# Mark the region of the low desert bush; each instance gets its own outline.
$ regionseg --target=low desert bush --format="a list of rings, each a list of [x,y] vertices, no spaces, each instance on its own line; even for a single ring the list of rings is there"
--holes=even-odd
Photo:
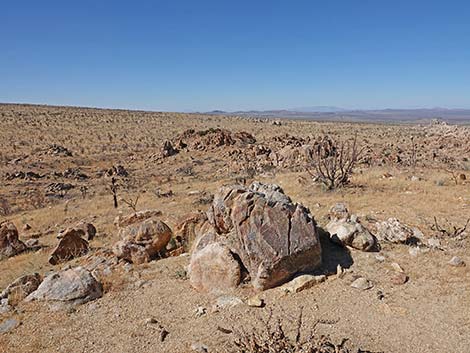
[[[358,147],[356,135],[352,140],[343,141],[339,142],[328,136],[325,136],[316,142],[310,157],[311,161],[311,168],[306,169],[315,180],[323,184],[329,191],[343,186],[349,183],[353,170],[357,163],[364,149]]]
[[[261,328],[251,328],[247,329],[243,328],[239,330],[234,329],[235,340],[233,342],[234,349],[232,351],[238,353],[352,353],[353,351],[346,347],[347,339],[344,339],[338,344],[333,343],[329,337],[324,335],[316,335],[315,330],[317,325],[323,321],[319,320],[315,321],[309,328],[309,333],[303,338],[303,332],[306,328],[302,318],[302,308],[295,322],[290,322],[290,327],[285,330],[284,324],[280,318],[274,319],[271,311],[266,321],[261,319]],[[371,352],[357,349],[356,353],[373,353]],[[293,334],[288,334],[292,330]],[[227,332],[232,332],[228,329]]]

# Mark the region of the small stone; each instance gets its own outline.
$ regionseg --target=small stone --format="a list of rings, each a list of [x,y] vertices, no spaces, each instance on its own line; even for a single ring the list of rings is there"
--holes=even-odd
[[[200,306],[199,305],[196,309],[195,313],[196,317],[200,317],[206,314],[207,310],[205,307]]]
[[[158,324],[158,320],[154,319],[156,318],[150,317],[152,318],[148,318],[145,320],[145,324]]]
[[[164,342],[164,341],[169,334],[169,333],[166,329],[162,329],[160,332],[159,336],[160,342]]]
[[[297,293],[303,290],[311,288],[313,286],[326,280],[326,275],[313,276],[315,275],[300,275],[289,282],[283,285],[281,288],[288,293]]]
[[[397,285],[401,285],[405,284],[408,280],[409,278],[406,274],[402,273],[397,273],[393,275],[391,279],[392,284]]]
[[[428,239],[427,243],[430,248],[439,248],[441,244],[440,245],[440,240],[436,238],[431,238],[429,239]]]
[[[344,277],[344,271],[340,264],[337,265],[336,277],[340,279]]]
[[[213,307],[212,310],[215,312],[219,310],[220,309],[231,308],[241,304],[243,304],[243,302],[240,298],[233,296],[222,296],[218,298],[217,298],[216,302]]]
[[[23,227],[23,230],[26,231],[30,230],[31,228],[31,226],[30,225],[26,223]]]
[[[370,281],[363,277],[358,278],[352,282],[350,286],[357,289],[364,290],[372,289],[373,285]]]
[[[254,297],[250,297],[247,301],[247,305],[251,307],[263,307],[264,305],[264,300],[260,298],[257,296],[252,296]]]
[[[14,329],[21,324],[20,323],[17,319],[12,318],[4,320],[1,324],[0,322],[0,334],[3,334],[9,332]]]
[[[377,299],[382,300],[386,297],[385,296],[381,290],[378,290],[376,294],[377,294]]]
[[[455,256],[447,263],[451,266],[458,267],[462,267],[466,266],[465,262],[459,257],[457,256]]]
[[[391,263],[391,265],[392,268],[395,272],[404,273],[404,270],[403,269],[398,263],[395,262]]]
[[[208,351],[208,347],[206,345],[199,343],[193,343],[191,346],[191,350],[195,352],[202,353],[207,353]]]
[[[414,257],[418,256],[418,255],[420,252],[420,248],[418,247],[410,247],[409,250],[409,254]]]
[[[385,256],[377,254],[375,257],[378,262],[384,262],[386,258],[385,257]]]

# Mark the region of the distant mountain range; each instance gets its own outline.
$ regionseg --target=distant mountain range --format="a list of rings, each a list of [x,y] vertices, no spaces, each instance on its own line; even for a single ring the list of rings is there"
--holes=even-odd
[[[363,121],[394,122],[411,122],[428,121],[431,119],[440,119],[455,123],[470,123],[470,109],[449,109],[445,108],[419,109],[393,109],[371,110],[349,110],[335,107],[325,106],[320,106],[316,107],[306,107],[282,110],[246,111],[241,111],[229,112],[218,110],[207,112],[205,114],[220,115],[229,115],[274,118],[308,119],[317,120],[346,121]]]

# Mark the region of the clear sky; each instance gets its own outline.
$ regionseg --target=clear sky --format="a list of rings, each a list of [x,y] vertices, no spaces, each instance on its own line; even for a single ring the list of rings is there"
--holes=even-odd
[[[274,109],[327,105],[348,108],[470,107],[470,1],[372,0],[304,0],[265,1],[255,0],[120,1],[76,0],[44,1],[0,0],[0,102],[19,102],[179,111]]]

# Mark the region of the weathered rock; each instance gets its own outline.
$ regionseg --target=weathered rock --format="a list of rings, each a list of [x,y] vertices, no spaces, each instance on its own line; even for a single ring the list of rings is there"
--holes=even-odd
[[[448,263],[450,265],[456,267],[462,267],[466,266],[465,262],[459,257],[458,256],[454,256]]]
[[[370,281],[363,277],[360,277],[351,283],[351,287],[362,290],[372,289],[373,285]]]
[[[212,308],[212,311],[215,312],[221,309],[233,308],[233,307],[244,304],[242,300],[238,297],[229,295],[225,295],[217,298],[216,302]]]
[[[289,282],[280,287],[284,290],[289,293],[297,293],[304,290],[311,288],[315,285],[325,281],[327,276],[321,275],[316,276],[307,274],[298,276]]]
[[[349,246],[359,250],[368,251],[373,250],[378,245],[375,236],[366,228],[358,222],[357,217],[350,215],[345,205],[341,203],[334,205],[330,210],[330,221],[325,228],[330,235],[332,241],[345,246]]]
[[[138,265],[144,263],[151,261],[151,259],[149,255],[143,246],[140,246],[136,244],[122,240],[124,241],[119,241],[114,245],[113,250],[114,254],[119,258],[121,258]]]
[[[392,275],[391,280],[392,284],[397,285],[402,285],[406,283],[408,281],[409,277],[404,273],[399,272]]]
[[[38,239],[31,238],[33,239],[29,239],[24,242],[28,249],[33,250],[37,250],[41,248],[41,244],[40,246],[39,241]]]
[[[256,295],[256,296],[251,297],[247,300],[246,304],[251,307],[263,307],[265,304],[263,299]]]
[[[164,222],[154,217],[148,218],[140,222],[136,221],[120,229],[119,235],[122,241],[117,242],[113,248],[113,251],[117,257],[138,264],[149,261],[157,255],[161,251],[165,249],[172,236],[172,231]]]
[[[221,293],[232,290],[240,283],[241,275],[240,265],[227,247],[218,243],[212,243],[203,248],[199,251],[195,252],[191,258],[189,268],[188,267],[191,285],[198,290],[216,293]]]
[[[81,229],[69,228],[59,234],[59,242],[52,252],[49,258],[49,264],[55,265],[61,262],[64,262],[83,255],[87,253],[89,248],[86,240],[81,237],[85,235],[85,232]]]
[[[280,187],[276,185],[264,185],[260,183],[254,183],[248,188],[239,185],[222,187],[215,196],[212,206],[208,212],[208,222],[214,229],[199,234],[194,246],[193,256],[210,244],[215,242],[227,246],[240,262],[250,275],[253,286],[260,290],[271,288],[281,284],[290,279],[295,273],[313,271],[321,262],[321,249],[316,225],[308,210],[301,205],[292,203],[289,197],[285,195]],[[200,270],[210,272],[210,268]]]
[[[10,305],[14,305],[16,304],[25,298],[31,293],[37,289],[40,284],[42,280],[41,276],[37,273],[31,275],[25,275],[20,277],[7,286],[0,294],[0,299],[7,299],[7,303]]]
[[[27,246],[20,240],[19,241],[18,231],[15,225],[12,222],[7,221],[0,223],[0,257],[9,257],[14,256],[26,250]]]
[[[158,210],[143,210],[145,211],[141,211],[125,216],[120,215],[115,218],[114,223],[117,228],[122,228],[135,223],[154,217],[161,216],[162,212]]]
[[[84,303],[101,297],[103,293],[102,285],[95,278],[90,272],[82,267],[77,267],[53,273],[46,277],[39,287],[26,298],[27,301],[37,300],[42,301],[54,302],[63,304],[76,305]]]
[[[396,272],[402,273],[406,272],[403,269],[398,263],[395,262],[391,263],[391,265],[392,269]]]
[[[207,221],[207,215],[203,212],[195,212],[187,215],[183,218],[179,220],[176,226],[174,232],[175,240],[181,243],[185,251],[190,251],[191,248],[198,234],[204,233],[204,229],[203,231],[202,228]]]
[[[11,331],[17,327],[21,324],[21,322],[14,318],[9,318],[0,323],[0,334],[3,334]]]
[[[399,222],[399,220],[395,218],[390,218],[386,221],[376,223],[377,232],[376,234],[377,238],[381,241],[385,241],[395,243],[406,243],[416,235],[413,229]]]
[[[208,353],[209,351],[208,347],[205,345],[201,343],[194,343],[192,344],[191,345],[191,350],[198,353]]]
[[[441,243],[439,239],[435,238],[429,238],[427,241],[427,246],[432,249],[437,249],[441,247]]]
[[[89,241],[91,241],[95,236],[97,231],[95,226],[91,223],[85,222],[81,221],[83,222],[78,223],[75,228],[78,229],[80,229],[84,231],[84,238]]]

